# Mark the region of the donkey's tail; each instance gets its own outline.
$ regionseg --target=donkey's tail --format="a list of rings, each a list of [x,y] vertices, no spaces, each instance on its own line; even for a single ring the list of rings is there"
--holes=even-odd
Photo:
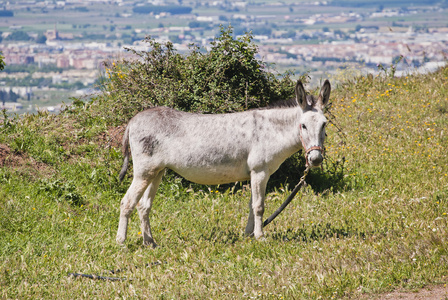
[[[122,143],[122,152],[124,156],[124,158],[122,168],[119,174],[119,179],[120,183],[122,182],[127,171],[129,164],[130,149],[129,148],[129,124],[126,128],[123,138]]]

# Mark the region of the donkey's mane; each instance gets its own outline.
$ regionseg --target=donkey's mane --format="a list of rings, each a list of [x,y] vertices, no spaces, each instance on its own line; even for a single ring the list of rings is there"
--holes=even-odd
[[[285,100],[278,100],[268,104],[269,105],[265,107],[265,109],[276,108],[288,108],[297,106],[297,103],[295,99],[293,98]]]
[[[278,100],[268,104],[267,106],[261,107],[257,109],[268,109],[279,108],[283,108],[296,107],[297,105],[296,99],[292,98],[291,99],[283,100]]]
[[[296,99],[292,98],[290,99],[284,100],[280,100],[272,102],[273,103],[268,104],[268,106],[260,108],[261,109],[283,108],[289,108],[298,106]],[[317,100],[313,95],[307,95],[307,101],[308,105],[312,107],[316,104]]]

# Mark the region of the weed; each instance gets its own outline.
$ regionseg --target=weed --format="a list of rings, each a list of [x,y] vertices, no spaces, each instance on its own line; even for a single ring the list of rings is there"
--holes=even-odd
[[[50,181],[48,180],[43,180],[40,187],[40,190],[46,193],[47,196],[52,198],[56,201],[65,201],[75,206],[79,206],[83,205],[83,196],[76,192],[76,186],[71,182],[63,182],[59,180]]]

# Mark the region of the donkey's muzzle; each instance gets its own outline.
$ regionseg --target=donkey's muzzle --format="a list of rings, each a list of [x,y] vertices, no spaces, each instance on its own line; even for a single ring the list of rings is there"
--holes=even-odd
[[[311,167],[319,167],[323,161],[323,150],[321,147],[315,146],[316,147],[311,147],[307,152],[307,164]]]

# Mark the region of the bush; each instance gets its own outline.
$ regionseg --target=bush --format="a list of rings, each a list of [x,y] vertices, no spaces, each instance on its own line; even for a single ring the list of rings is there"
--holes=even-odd
[[[134,115],[145,108],[157,106],[166,106],[185,111],[205,113],[220,113],[241,111],[267,105],[271,102],[292,97],[294,84],[288,73],[279,78],[272,73],[265,70],[264,63],[256,58],[257,48],[252,42],[252,37],[249,33],[235,40],[232,36],[232,27],[225,29],[221,26],[221,34],[212,43],[211,50],[207,52],[193,45],[188,56],[177,54],[171,42],[159,43],[149,37],[144,40],[150,45],[150,51],[137,51],[129,48],[139,59],[105,63],[106,69],[102,84],[103,93],[92,104],[93,114],[97,105],[99,114],[103,114],[104,108],[111,113],[104,116],[112,124],[122,124],[126,122]]]

